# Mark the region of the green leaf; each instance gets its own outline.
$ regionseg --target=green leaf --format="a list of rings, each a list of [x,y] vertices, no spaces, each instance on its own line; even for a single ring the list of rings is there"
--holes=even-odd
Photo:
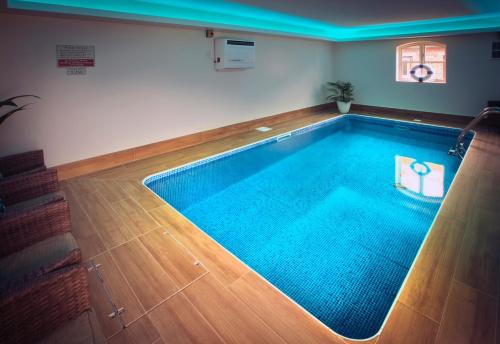
[[[348,102],[354,100],[353,96],[353,92],[354,86],[349,82],[339,81],[333,82],[327,82],[327,89],[330,94],[327,97],[328,100]]]

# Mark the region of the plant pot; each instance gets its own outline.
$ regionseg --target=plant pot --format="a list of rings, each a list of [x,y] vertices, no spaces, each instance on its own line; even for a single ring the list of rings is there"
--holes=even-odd
[[[337,105],[340,113],[344,114],[348,113],[350,109],[351,103],[350,101],[348,102],[337,101]]]

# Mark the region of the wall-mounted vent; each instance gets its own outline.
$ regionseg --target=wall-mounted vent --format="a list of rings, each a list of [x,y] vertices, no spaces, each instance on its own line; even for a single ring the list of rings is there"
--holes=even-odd
[[[496,42],[493,42],[492,45],[492,58],[496,59],[500,59],[500,41]]]
[[[215,64],[216,70],[229,70],[253,68],[255,63],[255,41],[223,38],[215,38]]]
[[[255,46],[255,42],[251,41],[232,40],[231,40],[227,40],[227,45],[234,46],[248,46],[253,47]]]

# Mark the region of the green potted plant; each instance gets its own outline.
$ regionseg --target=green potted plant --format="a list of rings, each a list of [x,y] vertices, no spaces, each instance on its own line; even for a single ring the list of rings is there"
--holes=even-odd
[[[352,102],[354,100],[353,95],[353,85],[349,82],[338,81],[336,82],[328,82],[327,87],[329,94],[326,98],[331,101],[336,101],[338,108],[341,113],[348,113]]]

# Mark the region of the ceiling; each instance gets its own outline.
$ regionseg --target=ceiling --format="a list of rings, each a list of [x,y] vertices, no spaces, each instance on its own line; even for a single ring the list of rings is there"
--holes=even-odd
[[[399,0],[354,0],[350,1],[340,0],[275,0],[271,1],[265,0],[236,0],[238,3],[255,6],[289,14],[322,21],[335,25],[354,27],[354,26],[418,20],[439,18],[474,14],[476,12],[458,0],[427,0],[409,1]]]
[[[271,33],[336,41],[348,41],[402,37],[487,31],[500,31],[500,0],[341,0],[173,0],[7,0],[8,7],[20,9],[137,20],[203,27]]]

